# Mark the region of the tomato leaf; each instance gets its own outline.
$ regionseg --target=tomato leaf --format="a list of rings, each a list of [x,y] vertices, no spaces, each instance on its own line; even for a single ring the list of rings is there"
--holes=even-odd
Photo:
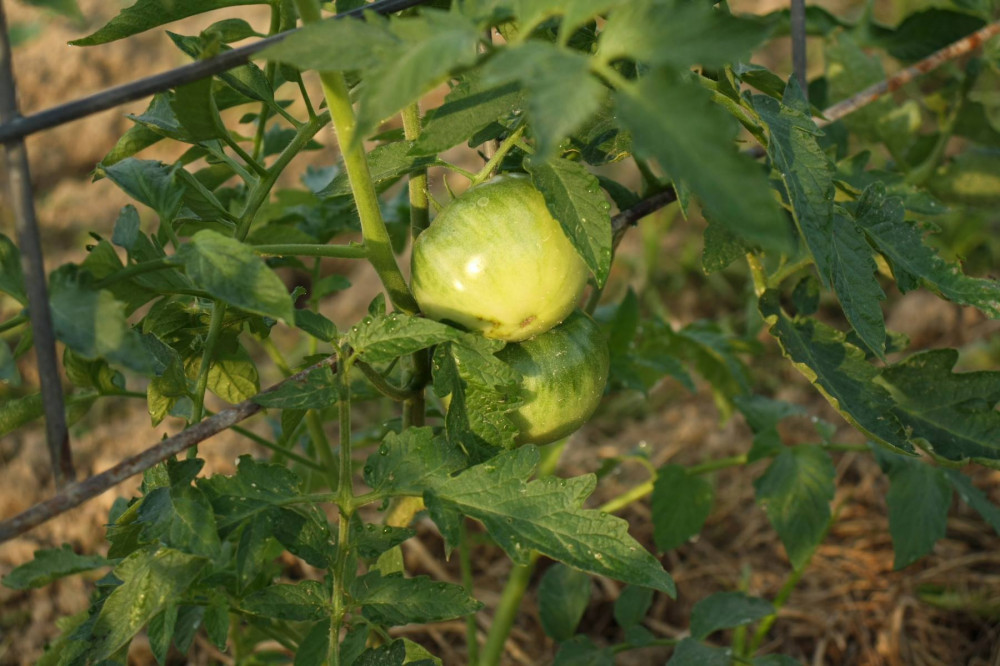
[[[134,4],[124,9],[100,29],[88,36],[69,42],[75,46],[91,46],[110,42],[143,32],[161,25],[216,9],[255,4],[267,4],[267,0],[138,0]]]
[[[827,399],[849,422],[875,440],[900,452],[908,453],[914,451],[900,421],[893,413],[893,399],[886,390],[874,382],[879,370],[865,361],[864,353],[858,348],[848,343],[842,333],[816,320],[800,317],[790,318],[781,310],[776,292],[768,291],[760,298],[760,311],[770,325],[770,332],[778,340],[784,354],[820,391]]]
[[[974,306],[993,318],[1000,318],[1000,281],[967,277],[958,265],[947,263],[922,241],[923,232],[914,224],[904,220],[905,211],[899,198],[886,196],[885,189],[880,183],[868,187],[858,201],[855,213],[856,221],[891,265],[899,288],[904,293],[925,284],[943,297],[958,304]]]
[[[961,373],[951,372],[960,355],[953,348],[921,352],[882,370],[878,381],[889,390],[895,401],[893,412],[908,430],[911,440],[924,442],[936,454],[952,460],[976,460],[992,463],[1000,460],[1000,415],[995,408],[1000,399],[1000,372],[984,371]]]
[[[361,557],[370,560],[376,559],[383,553],[399,545],[408,539],[416,535],[416,531],[409,528],[369,523],[363,523],[356,513],[352,518],[350,527],[352,537],[352,541]]]
[[[454,328],[429,319],[394,312],[374,317],[368,315],[357,325],[351,328],[347,336],[347,342],[364,361],[370,363],[382,363],[445,342],[461,339],[463,333]]]
[[[743,239],[780,252],[789,248],[790,240],[785,221],[773,197],[765,175],[749,157],[738,153],[735,148],[732,117],[710,101],[708,92],[695,85],[681,81],[664,72],[651,72],[635,86],[614,94],[622,124],[632,133],[635,150],[645,156],[654,157],[675,181],[680,181],[699,197],[707,217]]]
[[[889,478],[890,487],[886,497],[889,511],[889,526],[894,548],[894,569],[902,569],[929,553],[935,542],[945,536],[948,512],[952,498],[952,488],[943,471],[919,459],[907,458],[878,451],[879,461]]]
[[[280,42],[262,51],[259,57],[293,65],[303,70],[338,71],[363,70],[377,65],[389,58],[391,53],[400,46],[400,40],[389,30],[387,21],[372,16],[370,20],[352,19],[328,20],[306,25]]]
[[[553,158],[545,162],[532,159],[525,163],[536,189],[542,192],[548,208],[593,273],[599,286],[603,286],[610,270],[612,241],[611,222],[609,212],[610,206],[602,194],[597,178],[580,163],[561,158]]]
[[[409,428],[400,434],[389,433],[377,450],[367,460],[364,470],[364,480],[373,490],[398,494],[421,494],[425,488],[465,467],[466,461],[461,451],[442,437],[435,435],[431,428]]]
[[[112,561],[98,555],[78,555],[69,544],[64,544],[61,548],[36,550],[31,561],[16,567],[2,578],[2,585],[12,589],[21,590],[41,587],[61,578],[81,572],[112,565]]]
[[[680,640],[666,666],[729,666],[732,662],[732,649],[704,645],[693,638],[689,637]]]
[[[617,624],[626,629],[639,625],[646,616],[652,602],[654,591],[649,588],[633,585],[629,585],[623,588],[619,596],[615,601],[613,613]]]
[[[0,292],[6,293],[23,305],[27,305],[27,299],[22,271],[20,252],[18,247],[5,235],[0,232]]]
[[[318,621],[329,617],[332,612],[328,592],[320,582],[312,580],[302,580],[295,584],[277,584],[266,587],[251,594],[242,600],[240,606],[243,611],[253,615],[279,620],[302,621]]]
[[[985,493],[971,483],[969,478],[957,470],[942,468],[942,472],[965,503],[978,512],[993,528],[1000,535],[1000,507],[993,503]]]
[[[914,61],[919,60],[973,32],[981,28],[985,23],[983,19],[962,11],[943,8],[930,8],[908,14],[895,29],[884,35],[877,35],[876,42],[892,56],[903,61]]]
[[[651,502],[653,518],[654,538],[657,548],[663,551],[671,550],[680,546],[699,533],[711,512],[714,501],[713,488],[709,482],[699,477],[689,475],[683,466],[676,465],[665,465],[659,469],[654,484]]]
[[[461,585],[437,582],[425,576],[405,578],[400,574],[384,576],[378,571],[371,571],[355,579],[351,586],[351,597],[361,609],[365,617],[377,623],[390,626],[441,621],[470,614],[482,608],[482,604],[469,596]]]
[[[548,476],[527,482],[538,463],[539,455],[537,447],[529,445],[501,454],[460,474],[434,483],[424,494],[425,502],[450,546],[457,542],[455,515],[466,515],[481,521],[491,535],[517,564],[528,563],[532,549],[580,570],[659,590],[672,596],[676,593],[673,580],[656,559],[629,535],[626,521],[598,511],[580,508],[584,499],[592,493],[596,483],[593,474],[564,480]]]
[[[776,612],[774,606],[766,600],[748,595],[742,592],[719,592],[699,600],[693,607],[691,615],[691,637],[702,640],[717,630],[747,625],[762,619]]]
[[[830,505],[835,491],[834,480],[835,470],[829,455],[818,446],[800,445],[786,450],[776,456],[762,476],[754,482],[758,504],[762,506],[784,545],[793,567],[798,570],[806,564],[825,533],[830,519]]]
[[[367,154],[367,158],[373,183],[380,189],[387,187],[406,174],[431,166],[443,164],[435,155],[414,155],[410,153],[415,143],[408,141],[397,141],[378,145]],[[316,194],[321,198],[344,196],[350,196],[352,191],[346,170],[340,170],[330,183]]]
[[[573,636],[590,600],[591,594],[591,580],[589,575],[560,563],[557,563],[545,571],[538,586],[537,594],[539,618],[546,635],[559,642],[567,641]]]
[[[189,242],[178,250],[177,257],[184,266],[188,276],[196,285],[223,302],[243,310],[290,323],[294,323],[294,311],[288,291],[281,279],[246,245],[234,239],[210,230],[203,230],[196,233]]]
[[[493,87],[484,86],[481,77],[464,80],[450,92],[442,105],[431,112],[426,119],[426,123],[410,152],[417,155],[429,155],[439,153],[467,140],[499,119],[509,115],[521,106],[523,93],[519,85],[513,82]]]
[[[614,654],[610,647],[598,647],[588,636],[578,635],[560,644],[559,648],[552,666],[614,666]]]

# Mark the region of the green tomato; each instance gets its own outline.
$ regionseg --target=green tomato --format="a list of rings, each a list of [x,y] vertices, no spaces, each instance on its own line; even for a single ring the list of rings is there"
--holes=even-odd
[[[467,191],[443,208],[428,229],[421,233],[414,244],[412,256],[412,291],[422,311],[432,319],[450,322],[492,338],[510,341],[520,341],[545,332],[560,322],[576,307],[587,280],[587,267],[547,207],[543,197],[525,176],[503,175]]]
[[[604,334],[590,317],[577,309],[560,325],[529,340],[508,344],[495,355],[522,374],[524,404],[512,414],[520,432],[516,443],[546,444],[572,433],[590,418],[601,400],[608,377],[610,354]]]

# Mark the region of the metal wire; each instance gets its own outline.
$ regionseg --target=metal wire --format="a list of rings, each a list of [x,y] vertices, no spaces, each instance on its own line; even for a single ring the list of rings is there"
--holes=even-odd
[[[35,212],[28,159],[23,140],[19,139],[5,144],[4,150],[11,205],[14,215],[25,285],[44,408],[47,441],[53,473],[58,488],[75,479],[67,427],[64,402],[47,291],[40,236]],[[0,122],[7,122],[18,116],[16,91],[11,62],[11,50],[3,4],[0,0]]]
[[[282,40],[299,29],[294,29],[265,38],[251,44],[230,50],[213,57],[99,92],[28,116],[11,118],[0,125],[0,143],[5,143],[142,98],[221,73],[249,62],[252,57],[264,49]],[[348,17],[363,18],[364,12],[374,12],[385,15],[424,4],[429,0],[381,0],[360,8],[336,15],[327,20],[335,20]]]

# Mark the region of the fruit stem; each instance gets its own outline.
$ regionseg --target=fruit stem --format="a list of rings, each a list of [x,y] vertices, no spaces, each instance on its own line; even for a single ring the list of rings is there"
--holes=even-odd
[[[521,125],[505,138],[502,143],[498,146],[494,154],[474,177],[471,182],[470,187],[480,184],[490,178],[495,170],[506,156],[517,144],[525,130],[525,126]]]
[[[393,305],[398,309],[411,314],[418,312],[418,307],[396,262],[369,169],[367,159],[360,140],[355,136],[356,118],[350,100],[348,88],[342,73],[338,71],[321,71],[319,76],[343,157],[351,188],[359,215],[365,244],[369,251],[369,260],[383,284]],[[318,3],[314,0],[296,0],[295,4],[305,25],[316,22],[322,18]]]

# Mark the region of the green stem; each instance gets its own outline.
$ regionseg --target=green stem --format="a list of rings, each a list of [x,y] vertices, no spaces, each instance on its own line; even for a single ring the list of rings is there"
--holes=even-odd
[[[767,278],[767,283],[770,287],[775,288],[788,277],[795,274],[802,269],[814,263],[811,256],[806,256],[794,262],[782,266],[776,270],[774,274]]]
[[[328,114],[323,114],[312,119],[297,130],[296,135],[263,176],[252,189],[250,196],[238,222],[235,236],[237,240],[244,240],[248,234],[252,223],[261,206],[266,202],[275,183],[282,172],[294,157],[298,155],[307,143],[325,126],[329,119]]]
[[[202,356],[197,377],[194,396],[194,407],[190,424],[201,422],[204,411],[204,399],[207,388],[208,376],[217,343],[222,331],[225,317],[226,305],[220,301],[214,301],[208,334],[206,338]]]
[[[302,256],[352,259],[359,259],[367,257],[367,251],[364,245],[352,243],[348,245],[326,244],[267,244],[250,246],[252,250],[259,255],[270,256]]]
[[[271,109],[269,103],[263,102],[258,116],[256,129],[254,137],[252,157],[256,160],[260,159],[263,147],[263,141],[268,120],[270,116]],[[275,2],[271,7],[270,24],[268,34],[273,35],[281,31],[281,5]],[[274,61],[267,61],[265,75],[267,79],[273,86],[278,64]]]
[[[473,179],[470,186],[478,185],[491,177],[493,172],[506,156],[518,143],[525,130],[525,126],[521,125],[505,138],[497,148],[495,153]]]
[[[749,251],[745,256],[749,266],[754,286],[755,294],[758,298],[768,289],[768,281],[766,273],[762,263],[757,255]]]
[[[342,73],[337,71],[325,71],[319,73],[324,93],[341,150],[352,191],[358,211],[365,243],[369,250],[369,260],[379,276],[394,307],[408,313],[416,313],[419,309],[396,262],[360,138],[355,136],[356,118],[350,101],[348,89]],[[318,4],[313,0],[296,0],[296,5],[305,25],[322,19]]]
[[[426,409],[426,402],[425,389],[431,378],[431,365],[430,350],[421,350],[412,354],[413,370],[414,374],[410,386],[410,395],[404,403],[403,410],[403,417],[404,427],[415,426],[421,426],[425,425]]]
[[[261,345],[269,357],[282,374],[286,377],[291,376],[294,372],[274,342],[270,337],[265,337],[260,340]]]
[[[354,511],[354,501],[352,477],[351,440],[350,386],[349,381],[350,361],[342,358],[342,362],[338,366],[337,376],[339,397],[340,467],[339,473],[340,481],[337,489],[338,503],[340,510],[336,560],[334,564],[331,625],[329,661],[332,666],[340,666],[339,637],[346,611],[344,579],[351,549],[349,524]]]
[[[504,651],[506,640],[517,616],[521,602],[529,584],[539,556],[538,552],[531,552],[529,564],[518,566],[514,566],[508,576],[507,581],[492,621],[485,645],[483,647],[478,666],[498,666]]]
[[[316,410],[309,410],[306,415],[307,430],[322,464],[323,470],[331,490],[339,487],[340,483],[337,461],[323,427],[322,419]]]
[[[266,177],[268,173],[268,170],[243,149],[227,132],[223,136],[222,141],[242,159],[247,166],[259,176]]]
[[[412,237],[416,238],[429,224],[428,196],[427,192],[428,186],[427,169],[423,168],[411,174],[408,183],[411,231]],[[409,141],[416,141],[419,137],[421,130],[421,124],[418,103],[414,103],[404,108],[402,115],[405,139]]]
[[[378,391],[393,400],[401,402],[409,399],[413,397],[414,391],[405,387],[399,387],[393,384],[373,367],[363,361],[357,360],[355,364]]]
[[[462,583],[468,596],[474,598],[474,591],[471,550],[468,540],[467,527],[464,518],[460,523],[460,533],[459,548]],[[479,662],[479,648],[477,634],[476,614],[472,613],[466,616],[466,630],[467,652],[466,664],[473,666]]]
[[[25,314],[20,314],[0,324],[0,333],[4,333],[28,322],[28,316]]]

